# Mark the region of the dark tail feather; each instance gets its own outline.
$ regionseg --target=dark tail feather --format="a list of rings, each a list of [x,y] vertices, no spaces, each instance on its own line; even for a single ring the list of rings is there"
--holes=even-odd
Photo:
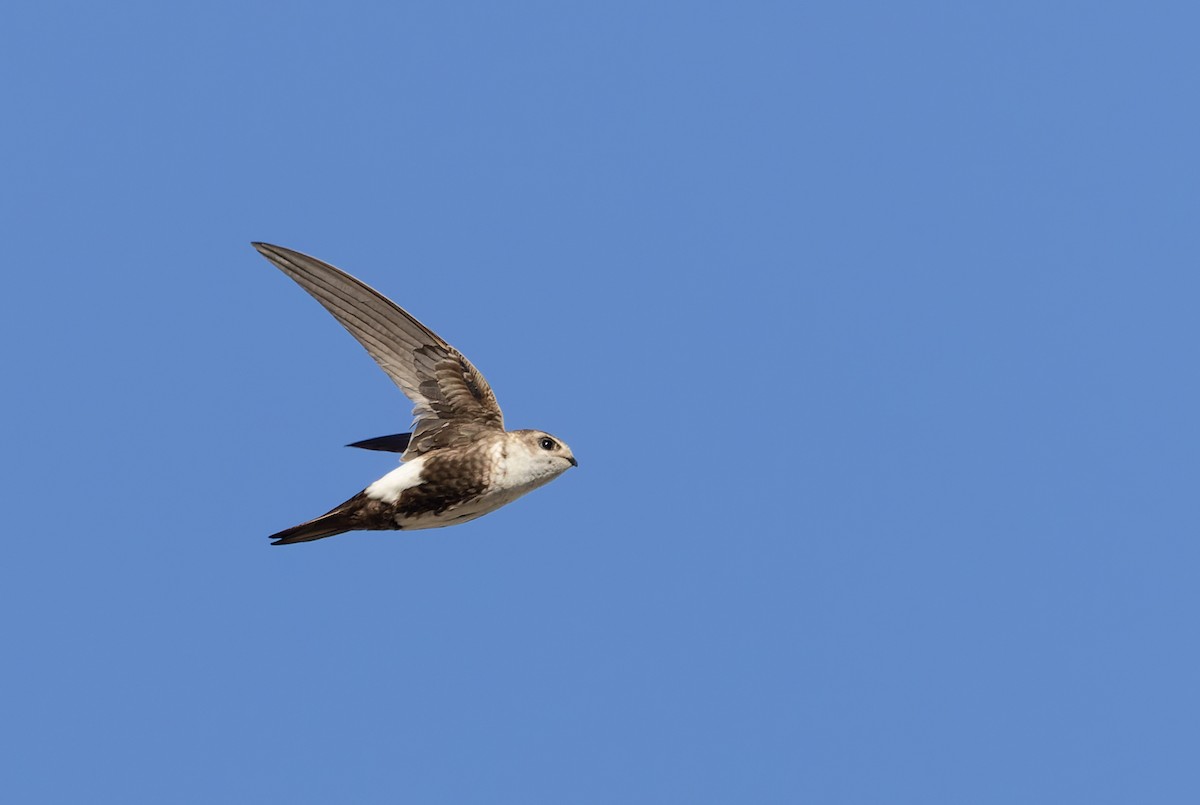
[[[335,510],[317,518],[273,534],[269,538],[273,540],[272,545],[283,545],[316,540],[346,532],[353,529],[352,517],[347,511]]]
[[[403,453],[408,448],[412,433],[404,433],[372,438],[360,441],[346,445],[350,447],[388,452]]]

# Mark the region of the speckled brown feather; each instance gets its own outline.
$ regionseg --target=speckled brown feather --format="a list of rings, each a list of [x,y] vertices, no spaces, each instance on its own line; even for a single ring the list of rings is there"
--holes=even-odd
[[[422,470],[423,483],[403,492],[395,508],[396,514],[409,518],[416,518],[431,514],[440,515],[457,506],[472,502],[486,491],[491,481],[491,464],[487,456],[489,445],[475,445],[468,449],[452,451],[444,455],[431,454]]]

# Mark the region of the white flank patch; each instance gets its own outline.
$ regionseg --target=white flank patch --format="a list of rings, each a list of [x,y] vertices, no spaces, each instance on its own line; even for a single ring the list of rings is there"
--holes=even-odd
[[[421,476],[421,470],[426,456],[421,456],[414,460],[403,464],[368,486],[364,491],[367,497],[395,505],[403,491],[423,483]]]

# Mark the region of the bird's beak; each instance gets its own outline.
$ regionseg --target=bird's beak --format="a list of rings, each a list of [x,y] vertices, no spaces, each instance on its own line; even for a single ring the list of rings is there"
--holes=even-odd
[[[575,467],[578,467],[578,463],[576,459],[572,456],[569,460],[571,465]]]

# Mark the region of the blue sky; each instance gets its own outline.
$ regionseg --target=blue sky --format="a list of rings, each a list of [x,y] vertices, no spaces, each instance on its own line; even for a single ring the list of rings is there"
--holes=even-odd
[[[175,4],[25,3],[0,12],[1,204],[7,297],[0,338],[5,377],[5,557],[0,569],[3,788],[20,802],[1195,803],[1200,796],[1197,544],[1200,143],[1198,13],[1190,4],[711,3]],[[572,445],[581,467],[506,509],[452,530],[346,535],[308,545],[269,548],[266,535],[325,511],[393,467],[393,457],[344,449],[344,443],[407,428],[410,406],[328,314],[252,250],[252,239],[282,244],[329,260],[391,296],[469,356],[494,385],[510,426],[548,429]]]

